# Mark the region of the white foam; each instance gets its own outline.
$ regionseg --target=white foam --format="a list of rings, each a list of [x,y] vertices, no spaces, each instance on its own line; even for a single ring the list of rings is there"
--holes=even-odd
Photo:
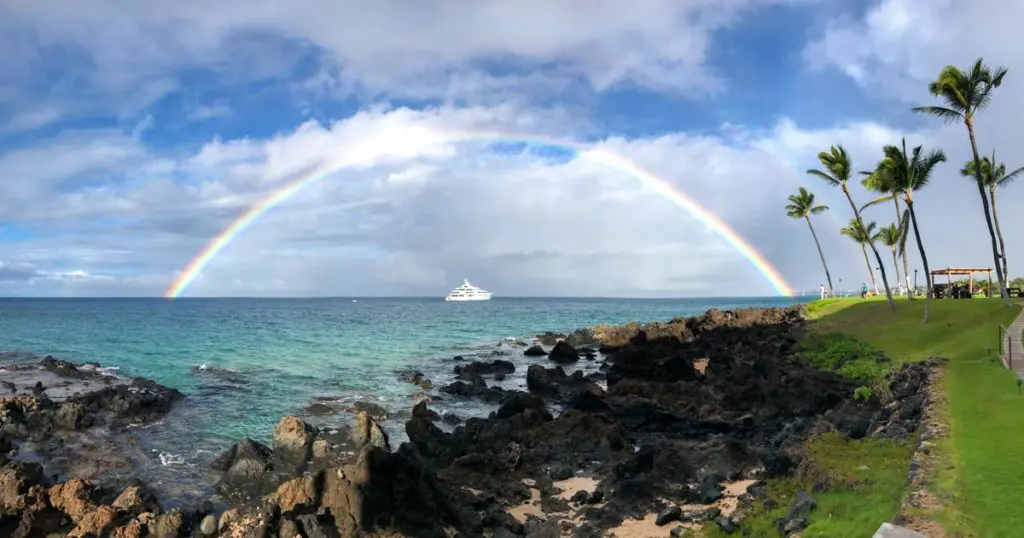
[[[169,453],[159,452],[159,458],[163,466],[181,465],[185,465],[186,463],[183,457],[179,455]]]
[[[164,423],[163,419],[155,422],[149,423],[132,423],[125,426],[128,428],[136,428],[147,429],[151,427],[163,424]]]

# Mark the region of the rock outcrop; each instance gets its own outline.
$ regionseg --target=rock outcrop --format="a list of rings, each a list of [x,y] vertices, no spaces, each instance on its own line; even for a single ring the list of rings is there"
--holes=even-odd
[[[763,496],[765,478],[798,472],[805,438],[812,433],[832,429],[851,437],[900,438],[912,435],[921,419],[931,364],[905,366],[890,375],[886,398],[853,399],[855,381],[788,360],[803,323],[800,308],[710,311],[703,316],[655,324],[541,335],[556,368],[531,363],[526,374],[527,392],[489,386],[488,380],[516,369],[510,361],[470,362],[456,367],[457,381],[440,389],[445,398],[479,399],[497,406],[488,418],[470,418],[447,434],[441,417],[424,398],[415,405],[404,428],[409,440],[395,449],[373,415],[358,409],[353,427],[323,431],[289,415],[278,422],[269,446],[246,438],[216,458],[211,468],[220,475],[217,487],[234,505],[226,509],[161,510],[140,483],[109,493],[87,481],[48,482],[40,465],[0,460],[0,535],[11,536],[257,536],[604,536],[647,521],[663,535],[692,524],[714,525],[730,534],[742,525],[732,512],[739,500]],[[90,421],[143,417],[162,408],[156,400],[127,399],[112,392],[107,396],[56,401],[20,394],[0,401],[0,430],[31,437],[35,427],[81,428]],[[607,387],[571,368],[582,353],[575,345],[604,348]],[[804,494],[795,501],[782,525],[788,533],[803,529],[816,508],[812,497]],[[402,375],[412,384],[425,380],[421,372]]]

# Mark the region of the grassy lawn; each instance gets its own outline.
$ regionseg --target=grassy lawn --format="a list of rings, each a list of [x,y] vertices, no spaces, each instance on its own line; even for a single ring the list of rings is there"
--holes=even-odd
[[[940,410],[950,427],[950,435],[934,449],[929,489],[943,505],[931,512],[915,514],[940,522],[950,536],[979,537],[1024,536],[1024,511],[1018,510],[1020,484],[1024,484],[1024,400],[1018,399],[1014,376],[998,363],[998,324],[1010,325],[1021,309],[1004,309],[998,299],[933,300],[930,323],[921,324],[924,302],[900,300],[896,314],[889,311],[884,297],[866,299],[844,298],[815,301],[808,305],[808,314],[812,321],[807,354],[825,369],[836,355],[870,355],[871,350],[883,350],[896,364],[941,356],[950,360],[943,383],[948,403]],[[829,491],[813,494],[818,506],[803,537],[870,536],[883,521],[892,521],[907,490],[906,478],[917,439],[904,442],[849,441],[827,434],[809,442],[807,458],[814,470],[810,477],[771,481],[767,491],[778,506],[767,510],[759,506],[746,519],[753,536],[779,536],[773,520],[784,516],[796,491],[807,490],[823,475],[834,485]],[[838,372],[856,377],[876,375],[855,363],[833,368]],[[706,529],[705,536],[725,536],[716,529]]]
[[[1004,309],[999,299],[975,299],[969,300],[933,300],[930,323],[922,325],[923,301],[902,301],[895,315],[889,312],[884,302],[836,299],[830,304],[815,306],[812,311],[817,318],[813,330],[846,334],[883,350],[897,362],[920,360],[940,355],[951,360],[944,381],[949,406],[944,411],[951,429],[949,439],[940,446],[938,458],[947,463],[936,478],[932,488],[949,507],[935,515],[953,536],[1024,536],[1024,511],[1019,510],[1019,491],[1024,479],[1024,400],[1018,399],[1014,374],[1005,370],[998,361],[998,324],[1008,326],[1020,312],[1019,308]]]
[[[769,510],[758,504],[744,522],[744,527],[749,528],[752,536],[761,537],[781,536],[774,520],[786,516],[797,492],[802,491],[810,492],[815,482],[826,481],[833,485],[829,491],[811,494],[818,506],[812,516],[811,525],[800,534],[804,537],[839,537],[870,536],[883,521],[889,520],[899,507],[914,446],[911,442],[896,443],[869,440],[850,442],[833,433],[817,437],[808,444],[807,458],[813,469],[804,479],[790,478],[769,481],[766,495],[777,504]],[[730,536],[715,527],[704,530],[704,536],[713,537]]]

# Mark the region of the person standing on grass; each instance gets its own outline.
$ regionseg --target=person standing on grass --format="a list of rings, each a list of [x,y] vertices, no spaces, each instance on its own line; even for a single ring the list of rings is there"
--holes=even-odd
[[[869,288],[865,281],[863,284],[862,282],[861,294],[861,298],[864,299],[866,298],[869,290]]]
[[[826,288],[824,284],[823,284],[821,285],[820,286],[820,299],[825,299],[826,297]]]

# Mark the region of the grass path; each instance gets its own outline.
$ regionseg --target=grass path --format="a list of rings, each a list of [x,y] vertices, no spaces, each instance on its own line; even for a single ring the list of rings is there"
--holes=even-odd
[[[922,360],[932,356],[943,356],[950,360],[943,384],[949,404],[943,411],[949,420],[950,435],[938,448],[937,458],[948,462],[933,479],[932,491],[946,506],[930,515],[942,523],[950,536],[981,537],[1024,536],[1024,510],[1020,509],[1021,488],[1024,483],[1024,399],[1018,398],[1015,375],[1003,367],[998,356],[998,324],[1009,326],[1020,313],[1020,308],[1005,309],[998,299],[938,300],[933,302],[930,323],[922,325],[923,301],[901,301],[897,313],[890,313],[885,302],[836,299],[812,305],[809,310],[817,319],[813,330],[845,333],[882,349],[897,362]]]

